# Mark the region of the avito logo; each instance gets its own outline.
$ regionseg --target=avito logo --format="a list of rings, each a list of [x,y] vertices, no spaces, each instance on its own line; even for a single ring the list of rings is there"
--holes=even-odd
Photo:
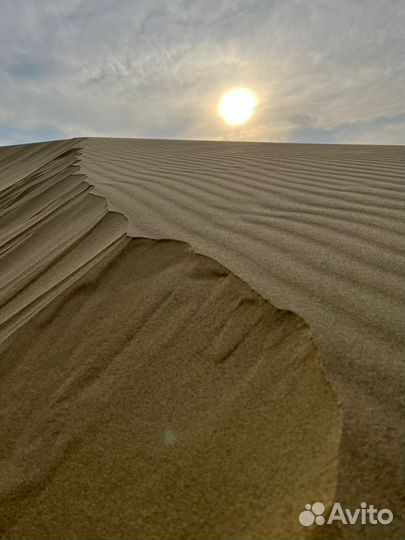
[[[323,515],[325,511],[325,505],[321,502],[305,505],[305,510],[300,513],[299,517],[299,521],[302,525],[307,527],[315,524],[320,526],[326,524],[331,524],[336,522],[340,522],[345,525],[352,525],[357,523],[366,524],[381,524],[385,525],[391,523],[393,519],[393,514],[391,510],[387,509],[378,510],[372,504],[368,505],[365,501],[361,503],[360,508],[353,510],[346,508],[344,510],[339,502],[335,502],[327,518]]]

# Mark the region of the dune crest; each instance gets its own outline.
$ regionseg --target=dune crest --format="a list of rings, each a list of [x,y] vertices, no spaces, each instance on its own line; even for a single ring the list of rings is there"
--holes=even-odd
[[[127,221],[123,216],[109,212],[104,199],[89,194],[90,188],[83,174],[79,173],[79,140],[25,145],[0,149],[0,279],[1,286],[0,309],[0,341],[74,281],[126,235]]]

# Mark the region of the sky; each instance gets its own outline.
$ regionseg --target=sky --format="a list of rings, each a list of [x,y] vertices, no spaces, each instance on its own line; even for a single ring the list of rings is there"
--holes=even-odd
[[[405,96],[404,69],[405,3],[401,0],[0,0],[0,145],[75,137],[92,136],[334,143],[405,144]],[[232,87],[252,88],[259,102],[251,120],[242,126],[227,126],[217,114],[217,104],[222,94]]]

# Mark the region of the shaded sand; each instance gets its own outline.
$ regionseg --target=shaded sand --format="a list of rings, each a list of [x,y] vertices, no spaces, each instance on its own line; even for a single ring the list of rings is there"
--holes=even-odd
[[[402,498],[401,340],[402,208],[403,159],[400,148],[97,139],[74,140],[0,149],[0,284],[0,357],[0,534],[7,538],[400,538]],[[392,509],[397,517],[390,527],[301,528],[296,518],[306,503],[318,500],[328,504],[337,500],[354,509],[363,501]],[[319,346],[327,374],[338,396],[325,378],[313,336]],[[127,226],[130,236],[180,239],[162,242],[126,237]],[[89,194],[89,183],[108,200]],[[297,316],[273,306],[294,311],[310,323],[311,329]]]
[[[298,538],[303,533],[296,518],[308,498],[333,501],[336,480],[336,457],[340,438],[341,418],[334,393],[323,376],[317,351],[306,324],[293,313],[278,310],[221,266],[206,257],[195,255],[186,244],[172,241],[127,240],[9,338],[2,346],[0,407],[4,416],[0,434],[2,459],[1,509],[3,537],[13,538]]]

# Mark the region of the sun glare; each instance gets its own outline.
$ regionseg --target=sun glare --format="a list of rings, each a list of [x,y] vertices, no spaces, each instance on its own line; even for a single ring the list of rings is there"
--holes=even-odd
[[[218,106],[218,113],[228,125],[241,125],[248,121],[251,117],[257,104],[255,94],[251,91],[244,88],[235,88],[225,93],[220,100]]]

